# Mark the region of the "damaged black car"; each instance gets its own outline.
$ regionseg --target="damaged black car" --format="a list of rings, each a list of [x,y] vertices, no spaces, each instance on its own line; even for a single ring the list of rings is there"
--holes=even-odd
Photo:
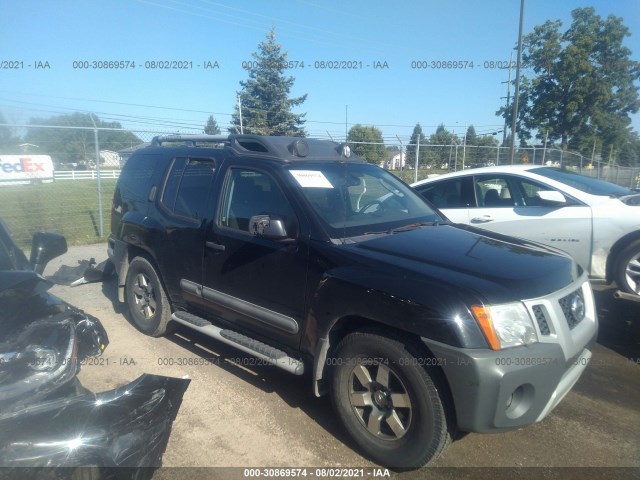
[[[146,478],[159,466],[176,416],[190,380],[146,374],[121,387],[100,393],[93,393],[83,387],[77,377],[82,362],[88,358],[102,355],[109,342],[106,331],[98,319],[66,303],[48,292],[52,284],[41,275],[48,261],[66,252],[66,241],[61,235],[43,232],[34,233],[30,260],[13,240],[5,224],[0,220],[0,478],[39,478],[41,474],[55,468],[55,478]]]

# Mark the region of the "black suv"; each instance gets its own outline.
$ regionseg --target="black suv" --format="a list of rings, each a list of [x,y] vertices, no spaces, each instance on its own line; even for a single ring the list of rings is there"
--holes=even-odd
[[[118,273],[119,299],[128,303],[132,320],[142,332],[156,337],[164,334],[173,322],[185,325],[297,375],[310,370],[315,395],[330,392],[336,413],[362,452],[381,464],[398,468],[415,468],[427,463],[443,451],[455,431],[494,432],[512,430],[542,420],[575,384],[588,362],[597,330],[593,298],[586,274],[568,256],[550,248],[450,222],[395,176],[352,155],[347,144],[300,138],[234,135],[156,137],[149,147],[138,150],[124,166],[114,195],[109,253]]]

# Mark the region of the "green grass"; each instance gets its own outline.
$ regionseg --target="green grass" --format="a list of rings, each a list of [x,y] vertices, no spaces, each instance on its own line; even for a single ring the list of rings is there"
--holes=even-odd
[[[32,233],[36,231],[52,231],[61,233],[66,237],[68,245],[81,245],[105,241],[110,232],[110,215],[112,198],[116,183],[116,179],[103,179],[101,183],[102,189],[103,217],[103,236],[99,236],[99,218],[97,184],[95,180],[84,179],[80,180],[59,180],[53,183],[37,185],[8,185],[0,186],[0,216],[7,224],[12,232],[17,243],[27,251],[30,246]],[[414,170],[391,171],[408,183],[414,182]],[[427,174],[440,172],[433,170],[420,169],[418,179],[426,178]],[[360,201],[366,203],[368,197]]]
[[[66,238],[69,245],[89,244],[104,241],[110,232],[110,214],[112,198],[116,183],[115,179],[103,179],[101,183],[103,210],[104,236],[99,236],[99,218],[97,181],[88,179],[86,180],[60,180],[50,184],[32,185],[8,185],[0,186],[0,215],[12,232],[17,243],[24,248],[30,245],[32,233],[36,231],[52,231],[62,233]]]
[[[402,171],[398,170],[391,170],[390,173],[394,174],[405,182],[409,184],[414,183],[415,175],[415,171],[413,170],[406,169]],[[429,169],[423,168],[418,170],[418,180],[426,179],[428,175],[447,173],[447,170],[435,169]]]

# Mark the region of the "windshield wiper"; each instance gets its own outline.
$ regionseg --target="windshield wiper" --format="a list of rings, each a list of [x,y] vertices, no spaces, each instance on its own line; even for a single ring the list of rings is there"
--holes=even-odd
[[[433,222],[422,222],[409,224],[391,229],[382,231],[372,232],[366,232],[362,235],[372,235],[393,234],[412,230],[426,226],[438,226],[444,224],[445,222],[438,220]]]
[[[426,226],[437,226],[441,224],[440,220],[432,222],[424,222],[414,223],[399,227],[389,230],[389,233],[397,233],[407,231]]]

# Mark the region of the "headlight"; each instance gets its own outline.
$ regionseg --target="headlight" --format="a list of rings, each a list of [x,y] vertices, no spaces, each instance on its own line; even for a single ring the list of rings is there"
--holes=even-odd
[[[493,350],[498,350],[504,348],[534,343],[538,341],[537,334],[531,318],[523,304],[518,302],[509,304],[485,306],[475,305],[471,307],[473,313],[490,345]]]
[[[52,371],[59,368],[59,356],[55,349],[45,347],[38,345],[29,345],[26,349],[28,359],[28,364],[31,369],[37,372]]]

